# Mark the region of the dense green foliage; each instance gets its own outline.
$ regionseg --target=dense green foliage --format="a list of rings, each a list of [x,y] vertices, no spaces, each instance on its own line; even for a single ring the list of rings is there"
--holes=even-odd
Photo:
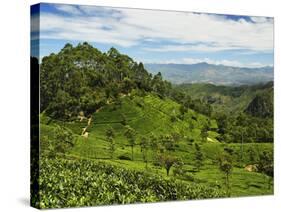
[[[162,96],[166,94],[166,90],[171,86],[168,82],[163,80],[160,73],[154,76],[154,77],[145,70],[142,63],[136,63],[131,58],[126,55],[120,54],[115,48],[111,48],[107,53],[103,53],[98,50],[87,43],[83,43],[74,48],[71,44],[66,44],[64,48],[57,54],[52,54],[42,59],[42,63],[40,67],[40,80],[41,86],[40,91],[41,109],[46,111],[52,118],[73,118],[79,111],[83,111],[87,115],[92,113],[107,103],[117,99],[122,94],[126,94],[130,93],[132,89],[137,88],[143,91],[153,91]]]
[[[40,162],[40,177],[39,181],[40,191],[40,208],[51,208],[89,206],[107,204],[146,202],[193,199],[214,198],[223,197],[226,195],[221,191],[215,189],[193,184],[189,184],[179,181],[170,180],[154,175],[147,173],[126,170],[126,169],[87,160],[69,160],[60,158],[52,159],[46,159],[42,158]]]
[[[273,142],[273,82],[268,82],[270,83],[248,86],[241,86],[237,87],[225,86],[219,86],[208,84],[186,84],[177,86],[175,87],[188,95],[190,95],[192,99],[206,105],[212,108],[210,116],[217,120],[220,136],[219,140],[225,142]]]
[[[250,103],[246,109],[245,112],[253,116],[264,118],[268,117],[272,118],[273,116],[273,90],[269,90],[271,91],[261,94],[257,95]]]

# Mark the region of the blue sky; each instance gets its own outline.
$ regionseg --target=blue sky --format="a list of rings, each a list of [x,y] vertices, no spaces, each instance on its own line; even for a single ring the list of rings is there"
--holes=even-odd
[[[201,13],[149,10],[89,6],[68,5],[62,4],[48,4],[44,3],[32,11],[32,22],[39,21],[39,10],[40,12],[40,58],[59,51],[67,42],[76,45],[80,42],[86,41],[102,51],[106,51],[113,46],[118,49],[121,53],[127,54],[134,59],[146,63],[181,63],[192,64],[202,62],[207,62],[211,64],[219,64],[244,67],[257,67],[273,65],[273,19],[268,17],[258,17],[210,14]],[[39,32],[33,31],[31,35],[33,47],[38,45]]]

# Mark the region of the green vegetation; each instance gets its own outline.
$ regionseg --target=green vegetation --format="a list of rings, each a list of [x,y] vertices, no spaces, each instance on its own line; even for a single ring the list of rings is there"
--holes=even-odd
[[[41,80],[40,148],[40,168],[39,193],[34,196],[33,203],[42,208],[83,206],[109,204],[211,198],[217,197],[263,195],[273,193],[273,107],[264,102],[272,101],[273,95],[255,101],[255,95],[264,95],[269,87],[231,88],[215,88],[221,91],[220,95],[231,96],[228,103],[222,103],[221,107],[204,99],[198,99],[194,90],[190,93],[189,86],[173,86],[162,78],[161,72],[153,76],[146,71],[141,63],[137,63],[127,56],[121,54],[112,47],[107,53],[103,53],[86,43],[74,47],[68,44],[57,54],[52,54],[42,59],[40,80]],[[232,102],[234,109],[239,98],[250,90],[254,95],[248,95],[248,104],[234,113],[224,108]],[[39,195],[39,202],[35,196]],[[252,106],[258,104],[263,106]]]
[[[43,167],[40,171],[40,177],[39,182],[41,198],[39,205],[40,208],[50,208],[73,207],[97,205],[110,204],[120,204],[142,202],[147,202],[194,199],[213,198],[223,197],[226,195],[218,190],[200,185],[167,179],[144,172],[130,171],[126,169],[93,161],[73,159],[65,159],[58,157],[56,160],[42,159],[39,166]]]
[[[249,86],[241,86],[237,87],[225,86],[219,86],[208,84],[184,84],[175,87],[188,96],[195,102],[199,102],[204,105],[210,105],[211,111],[210,116],[217,121],[218,131],[220,135],[219,140],[225,142],[244,142],[248,143],[263,142],[273,142],[273,82],[267,82],[269,83]]]

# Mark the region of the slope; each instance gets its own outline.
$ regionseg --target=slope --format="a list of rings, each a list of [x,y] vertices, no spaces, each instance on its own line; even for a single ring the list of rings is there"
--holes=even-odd
[[[248,106],[255,97],[259,95],[268,95],[271,100],[273,97],[273,82],[269,82],[265,84],[260,84],[248,86],[244,85],[245,86],[227,86],[208,84],[201,83],[189,84],[184,84],[176,86],[179,89],[183,91],[189,95],[194,99],[199,99],[212,105],[215,111],[219,112],[222,111],[229,113],[236,113],[243,112]]]

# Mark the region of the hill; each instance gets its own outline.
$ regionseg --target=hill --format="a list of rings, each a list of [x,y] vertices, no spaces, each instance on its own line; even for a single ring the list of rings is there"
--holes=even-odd
[[[273,88],[269,88],[271,89],[266,89],[265,91],[258,94],[255,97],[249,104],[247,108],[246,107],[245,112],[253,116],[264,118],[268,118],[266,117],[272,118],[273,116]]]
[[[52,148],[57,145],[56,129],[65,130],[69,130],[74,134],[75,140],[73,146],[69,146],[63,150],[57,150],[55,160],[57,160],[58,155],[62,154],[76,161],[83,160],[89,160],[98,161],[102,164],[122,168],[129,172],[139,171],[169,179],[176,179],[180,181],[194,185],[200,185],[209,188],[212,186],[218,190],[208,191],[207,196],[212,197],[214,191],[223,195],[224,185],[217,180],[223,178],[223,174],[217,168],[217,157],[228,149],[232,149],[235,168],[233,178],[232,195],[235,196],[261,194],[260,192],[269,192],[263,181],[263,175],[259,173],[245,171],[240,165],[240,144],[223,144],[218,141],[217,125],[215,120],[211,120],[211,125],[206,140],[202,140],[202,131],[205,125],[209,125],[209,118],[190,109],[184,116],[183,120],[177,118],[173,120],[173,114],[180,114],[180,105],[169,99],[161,99],[157,95],[135,96],[131,94],[121,98],[121,102],[109,104],[92,114],[93,120],[90,127],[88,128],[89,134],[88,139],[80,135],[86,125],[87,127],[88,120],[81,121],[78,119],[67,122],[53,119],[46,116],[46,114],[41,114],[41,150],[42,154],[51,157],[52,153]],[[182,164],[180,169],[175,166],[171,166],[171,173],[168,178],[165,171],[157,159],[161,151],[167,151],[162,147],[165,143],[169,145],[169,154],[179,159]],[[254,155],[260,154],[260,151],[272,152],[272,144],[258,143],[260,144],[246,144],[243,146],[245,154],[243,158],[243,163],[248,164],[253,163],[251,156],[246,153],[254,150]],[[136,131],[136,135],[134,149],[134,159],[132,160],[131,148],[129,140],[125,137],[126,125],[130,126]],[[114,133],[115,146],[115,150],[112,157],[110,151],[110,144],[106,135],[108,129],[113,129]],[[196,144],[199,144],[204,158],[199,172],[196,167],[198,166]],[[148,137],[151,143],[145,153],[142,144],[143,137]],[[192,198],[200,198],[197,194]],[[82,167],[78,170],[85,169],[80,161]],[[197,189],[195,186],[189,189]],[[179,175],[176,171],[181,170]]]
[[[208,84],[184,84],[176,86],[177,89],[189,96],[195,102],[210,105],[212,118],[217,120],[218,126],[218,131],[221,136],[218,140],[226,142],[272,142],[273,138],[273,82],[269,82],[264,84],[237,86],[227,86]]]
[[[219,105],[218,101],[213,99],[215,96],[228,99],[220,109],[225,112],[227,104],[237,105],[244,94],[247,98],[266,91],[271,85],[259,85],[255,87],[217,87],[213,85],[187,85],[175,86],[163,79],[161,72],[154,75],[150,74],[141,63],[134,62],[129,56],[121,54],[115,47],[104,53],[86,43],[75,46],[68,44],[58,53],[43,58],[40,67],[40,98],[40,171],[42,175],[39,181],[41,192],[32,194],[32,204],[39,204],[40,208],[59,207],[63,204],[69,206],[96,205],[103,204],[162,201],[180,199],[193,199],[232,196],[243,196],[273,193],[273,169],[273,125],[271,117],[256,117],[241,108],[240,113],[233,116],[223,116],[215,105]],[[250,112],[268,109],[253,101]],[[36,176],[32,176],[32,183],[36,188]],[[250,171],[245,168],[249,165],[254,168]],[[229,170],[224,170],[226,162]],[[204,98],[199,97],[204,93]],[[255,127],[250,123],[256,123]]]
[[[165,79],[170,81],[175,84],[188,83],[206,83],[220,85],[244,85],[261,83],[271,81],[273,80],[273,67],[249,68],[245,68],[235,67],[220,65],[216,65],[205,63],[200,63],[196,64],[145,64],[145,68],[154,75],[160,71]]]
[[[268,110],[273,111],[272,103],[273,101],[273,82],[266,83],[253,85],[231,86],[216,85],[210,84],[201,83],[191,84],[182,84],[175,87],[192,97],[192,99],[199,99],[204,102],[211,104],[215,111],[221,111],[229,113],[239,113],[244,111],[254,99],[258,96],[267,96],[268,106]]]
[[[116,145],[121,147],[121,149],[117,148],[116,153],[116,158],[121,157],[123,152],[127,158],[132,159],[130,154],[130,146],[124,135],[126,130],[126,126],[132,127],[136,133],[136,146],[140,145],[141,140],[143,136],[163,140],[162,135],[168,139],[173,139],[174,150],[172,154],[178,154],[176,149],[187,149],[187,145],[196,141],[201,143],[201,131],[205,125],[210,124],[210,129],[207,136],[211,142],[219,142],[215,139],[218,135],[216,132],[217,126],[215,120],[211,120],[207,117],[194,111],[190,110],[185,114],[183,120],[178,118],[180,105],[168,99],[161,99],[154,95],[149,95],[142,97],[132,95],[123,97],[120,102],[109,104],[92,114],[92,123],[87,127],[88,119],[81,121],[78,119],[68,122],[63,122],[59,120],[54,120],[46,117],[46,115],[42,115],[42,124],[43,132],[48,131],[49,127],[54,127],[58,124],[68,128],[78,136],[79,136],[76,144],[72,151],[80,156],[87,155],[90,146],[92,146],[99,158],[108,158],[108,152],[105,147],[109,144],[106,139],[106,131],[109,129],[114,129]],[[89,134],[87,143],[83,137],[79,138],[82,132],[86,126]],[[137,147],[133,159],[142,161],[142,155]],[[187,154],[186,157],[188,158],[191,156]],[[46,126],[46,131],[44,130]]]

